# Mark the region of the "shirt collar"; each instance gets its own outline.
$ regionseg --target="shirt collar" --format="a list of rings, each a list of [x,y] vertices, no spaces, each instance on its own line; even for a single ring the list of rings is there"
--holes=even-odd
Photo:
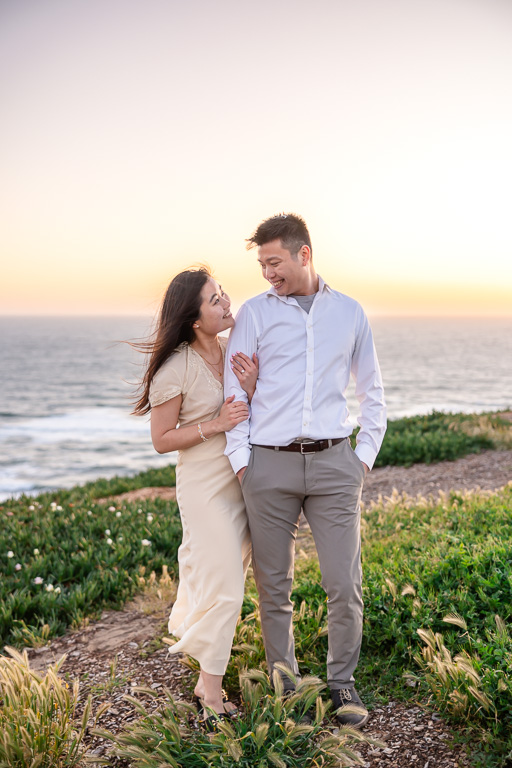
[[[291,296],[282,296],[277,293],[272,285],[266,292],[266,296],[274,296],[281,301],[285,303],[291,303]],[[325,292],[331,293],[332,289],[330,287],[323,279],[318,273],[317,275],[319,282],[318,294],[321,294]]]

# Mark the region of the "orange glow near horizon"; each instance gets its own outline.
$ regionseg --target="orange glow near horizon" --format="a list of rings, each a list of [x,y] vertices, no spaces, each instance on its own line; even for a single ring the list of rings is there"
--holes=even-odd
[[[370,316],[436,316],[511,317],[511,293],[508,286],[488,287],[443,283],[418,284],[412,283],[393,284],[389,281],[376,282],[362,279],[351,279],[341,286],[330,270],[322,270],[322,275],[332,287],[357,299]],[[133,315],[156,316],[167,285],[167,280],[148,279],[145,284],[130,285],[126,279],[99,285],[90,277],[86,280],[67,281],[65,291],[59,282],[53,284],[54,291],[41,296],[37,285],[26,286],[23,304],[2,300],[2,315]],[[221,274],[219,270],[214,271],[231,297],[233,307],[236,311],[245,300],[267,289],[267,283],[256,273],[252,278]]]

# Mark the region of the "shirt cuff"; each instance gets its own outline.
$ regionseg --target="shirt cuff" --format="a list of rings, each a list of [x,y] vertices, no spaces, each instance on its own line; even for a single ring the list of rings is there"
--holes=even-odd
[[[371,470],[375,461],[377,453],[366,443],[358,443],[355,448],[355,452],[360,461],[364,462],[368,467]]]
[[[233,453],[229,455],[229,459],[234,472],[236,474],[244,467],[248,466],[251,454],[251,450],[248,446],[236,449]]]

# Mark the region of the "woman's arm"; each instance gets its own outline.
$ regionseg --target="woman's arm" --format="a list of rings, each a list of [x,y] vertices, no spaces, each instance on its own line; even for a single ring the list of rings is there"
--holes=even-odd
[[[178,450],[182,450],[203,443],[197,424],[179,428],[177,425],[183,397],[179,395],[151,409],[151,435],[153,444],[156,451],[161,454]],[[242,402],[233,402],[235,396],[231,396],[224,401],[218,417],[209,421],[200,421],[202,435],[207,439],[217,434],[231,430],[234,426],[248,418],[248,406]]]
[[[254,353],[251,360],[248,356],[241,352],[237,352],[231,356],[231,367],[237,378],[242,388],[247,394],[249,403],[251,403],[256,387],[259,370],[259,362],[256,353]]]

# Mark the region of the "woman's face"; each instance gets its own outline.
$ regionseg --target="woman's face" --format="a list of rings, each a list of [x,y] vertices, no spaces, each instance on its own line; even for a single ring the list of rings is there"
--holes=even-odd
[[[230,298],[222,289],[220,285],[212,278],[209,278],[202,289],[201,294],[202,301],[200,309],[200,314],[194,325],[196,328],[209,335],[214,335],[234,326],[234,319],[230,311]]]

